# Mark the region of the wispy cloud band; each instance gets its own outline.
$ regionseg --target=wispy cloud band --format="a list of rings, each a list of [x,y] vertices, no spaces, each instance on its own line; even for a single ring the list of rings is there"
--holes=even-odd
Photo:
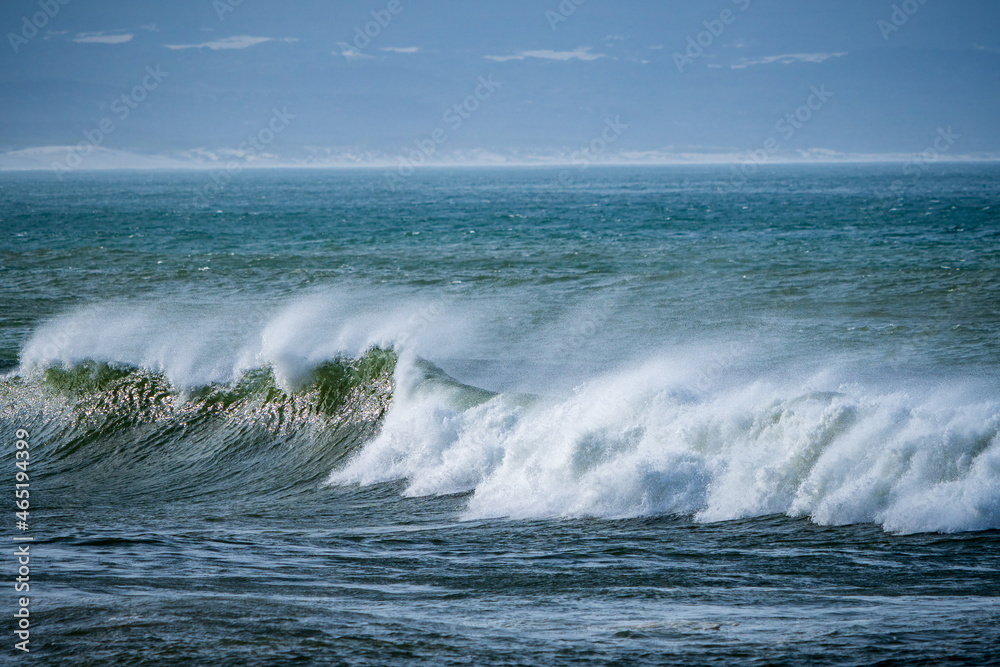
[[[72,41],[79,43],[89,43],[116,44],[125,43],[133,39],[134,35],[131,33],[109,34],[99,32],[97,33],[79,33]]]
[[[829,59],[842,57],[848,55],[847,52],[838,52],[836,53],[810,53],[784,54],[753,59],[745,59],[738,63],[730,66],[733,69],[741,69],[757,65],[780,64],[786,65],[799,62],[806,63],[821,63]]]
[[[571,51],[539,50],[525,50],[512,55],[498,56],[484,56],[486,59],[498,62],[517,61],[533,58],[560,61],[578,60],[585,61],[591,61],[606,57],[606,54],[592,53],[590,51],[591,47],[580,47]]]
[[[292,38],[278,39],[267,37],[261,37],[245,35],[233,36],[217,40],[196,44],[168,44],[163,46],[169,49],[176,50],[198,48],[196,49],[206,48],[212,50],[226,50],[243,49],[263,43],[275,41],[288,42],[294,42],[299,40]]]

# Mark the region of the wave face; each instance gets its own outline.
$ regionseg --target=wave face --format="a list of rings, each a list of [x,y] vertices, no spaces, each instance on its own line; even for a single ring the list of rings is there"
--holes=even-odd
[[[405,479],[407,496],[472,492],[465,518],[628,517],[684,513],[706,522],[778,514],[807,517],[820,524],[874,523],[896,533],[970,531],[1000,528],[1000,403],[946,392],[880,393],[853,385],[823,390],[824,378],[789,387],[761,380],[710,389],[692,373],[679,374],[669,362],[648,362],[640,368],[592,380],[561,401],[500,394],[471,406],[457,406],[453,389],[426,386],[412,369],[397,368],[397,397],[379,435],[327,480],[332,484],[368,484]]]
[[[43,449],[41,470],[64,486],[98,486],[113,476],[115,491],[147,495],[162,491],[172,499],[204,494],[289,489],[318,483],[334,465],[371,437],[391,404],[396,356],[393,351],[373,348],[359,358],[337,358],[313,368],[294,389],[280,386],[271,367],[247,370],[234,382],[177,388],[162,373],[123,364],[85,360],[68,366],[54,365],[25,375],[13,375],[0,383],[0,400],[6,420],[30,431]]]

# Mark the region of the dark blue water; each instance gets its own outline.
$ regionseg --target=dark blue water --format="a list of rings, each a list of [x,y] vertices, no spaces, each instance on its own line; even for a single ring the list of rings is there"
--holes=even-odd
[[[31,655],[19,659],[54,665],[262,664],[887,664],[992,663],[1000,636],[1000,167],[941,164],[914,180],[900,166],[774,167],[743,184],[724,168],[587,169],[561,180],[555,170],[422,170],[393,190],[378,171],[247,172],[206,203],[196,197],[209,176],[199,173],[4,174],[0,179],[0,431],[13,484],[17,428],[30,433],[31,528],[17,529],[10,499],[8,538],[32,536]],[[9,555],[3,569],[12,582],[18,565]]]

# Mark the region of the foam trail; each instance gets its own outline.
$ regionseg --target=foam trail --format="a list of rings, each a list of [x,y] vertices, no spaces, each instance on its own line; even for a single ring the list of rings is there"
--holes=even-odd
[[[859,386],[838,386],[831,377],[818,376],[793,385],[757,380],[701,383],[696,375],[659,360],[634,370],[592,380],[567,399],[529,404],[502,394],[470,408],[456,407],[454,398],[422,383],[401,363],[397,368],[397,395],[379,436],[329,478],[332,484],[368,484],[406,478],[409,496],[471,492],[466,518],[625,517],[679,513],[709,522],[779,513],[808,517],[820,524],[875,523],[892,532],[963,531],[1000,528],[1000,402],[945,392],[882,392]]]

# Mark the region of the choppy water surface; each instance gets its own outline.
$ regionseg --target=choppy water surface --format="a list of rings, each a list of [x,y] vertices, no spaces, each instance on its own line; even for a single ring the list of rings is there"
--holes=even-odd
[[[772,168],[743,185],[720,168],[590,169],[562,179],[552,170],[422,171],[393,191],[378,171],[246,173],[207,207],[195,198],[205,174],[4,175],[0,180],[0,365],[0,434],[12,463],[16,428],[32,433],[33,660],[41,664],[602,664],[613,663],[828,664],[996,662],[1000,629],[1000,167],[985,165],[938,166],[914,180],[899,165]]]

